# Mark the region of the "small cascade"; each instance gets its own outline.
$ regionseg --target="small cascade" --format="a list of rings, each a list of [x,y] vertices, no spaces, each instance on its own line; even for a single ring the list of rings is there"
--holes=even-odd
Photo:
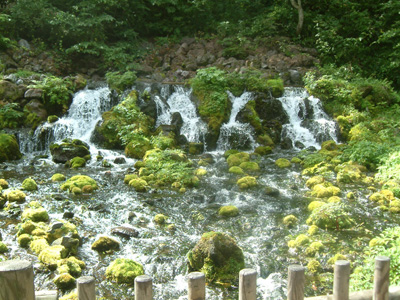
[[[278,99],[282,104],[289,118],[289,123],[284,125],[282,129],[282,139],[287,138],[291,140],[294,147],[298,149],[304,147],[314,147],[318,149],[323,141],[330,140],[338,141],[336,123],[330,119],[322,109],[319,99],[308,95],[307,91],[302,88],[285,88],[284,95]]]
[[[67,116],[59,119],[56,123],[46,123],[38,127],[32,137],[24,141],[20,146],[23,152],[30,153],[41,151],[48,151],[50,144],[62,140],[66,138],[79,139],[90,144],[90,137],[98,121],[100,121],[102,113],[112,108],[110,98],[111,93],[108,87],[102,87],[94,90],[87,89],[80,91],[75,94]]]
[[[163,89],[161,89],[161,95],[155,97],[158,115],[157,119],[156,126],[163,125],[170,125],[172,120],[172,114],[176,112],[180,113],[183,123],[180,133],[186,137],[189,142],[204,142],[204,136],[207,130],[207,126],[198,115],[196,108],[190,98],[191,93],[191,89],[184,88],[183,86],[174,86],[174,92],[167,97],[166,103],[162,102],[162,97],[165,96]]]
[[[221,151],[227,150],[231,148],[247,150],[254,149],[256,143],[253,137],[253,128],[249,125],[251,124],[241,123],[236,120],[238,114],[244,107],[252,98],[252,94],[248,92],[243,93],[240,97],[236,97],[230,92],[228,92],[229,99],[232,103],[232,108],[230,117],[229,121],[221,126],[219,138],[217,142],[217,149]]]

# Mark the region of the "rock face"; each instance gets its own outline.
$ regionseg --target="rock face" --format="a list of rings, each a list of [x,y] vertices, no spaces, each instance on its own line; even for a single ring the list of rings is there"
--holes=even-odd
[[[226,234],[218,232],[207,232],[209,233],[204,233],[200,240],[192,250],[187,255],[189,263],[189,271],[200,271],[205,273],[206,279],[209,282],[233,283],[238,280],[239,271],[244,268],[244,256],[241,248],[238,247],[234,239]]]
[[[15,160],[19,159],[23,156],[20,152],[19,146],[15,136],[7,134],[0,134],[0,150],[1,148],[0,155],[0,162],[2,162],[10,160]]]
[[[65,163],[69,160],[73,159],[75,157],[83,157],[90,154],[89,145],[77,139],[74,140],[66,139],[60,144],[51,144],[50,149],[53,159],[53,161],[57,163]]]

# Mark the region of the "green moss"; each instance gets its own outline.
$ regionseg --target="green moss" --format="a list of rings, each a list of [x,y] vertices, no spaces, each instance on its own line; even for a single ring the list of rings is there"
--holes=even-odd
[[[200,240],[192,250],[187,255],[189,263],[189,271],[199,271],[204,273],[208,282],[233,283],[238,280],[239,271],[244,268],[244,257],[243,252],[237,245],[234,239],[224,233],[216,232],[208,232],[203,234]]]
[[[6,199],[10,202],[22,203],[24,202],[26,198],[26,194],[23,192],[19,190],[8,190],[10,191],[6,191],[5,194],[4,193]]]
[[[353,183],[360,182],[365,176],[362,171],[366,171],[366,168],[350,162],[339,165],[334,169],[337,173],[337,182],[342,183]]]
[[[339,253],[337,253],[326,262],[330,265],[333,265],[337,262],[335,261],[342,260],[347,260],[347,257]]]
[[[310,178],[306,181],[306,185],[308,188],[312,188],[316,185],[318,184],[322,184],[325,180],[323,176],[319,175],[315,176],[311,178]]]
[[[218,211],[218,214],[223,217],[234,217],[238,215],[239,214],[239,210],[236,206],[230,205],[226,206],[222,206]]]
[[[68,163],[70,167],[71,168],[75,169],[85,167],[86,163],[86,160],[84,158],[80,157],[73,157]]]
[[[17,241],[18,239],[18,243],[21,247],[25,248],[28,247],[32,240],[32,236],[28,234],[22,234],[18,237]]]
[[[297,157],[294,157],[291,159],[291,163],[297,164],[301,164],[302,162],[302,160],[301,159]]]
[[[237,185],[238,185],[240,189],[248,189],[257,186],[257,181],[255,177],[250,176],[246,176],[242,178],[241,178],[237,181]]]
[[[78,187],[74,186],[70,191],[72,194],[77,195],[81,195],[82,193],[82,189]]]
[[[308,210],[311,212],[315,209],[320,207],[326,203],[322,201],[312,201],[308,206]]]
[[[78,300],[78,297],[77,292],[73,291],[73,292],[67,294],[59,298],[59,300]]]
[[[8,182],[4,179],[0,179],[0,187],[3,189],[8,189],[9,187],[9,186]]]
[[[57,272],[60,274],[67,273],[75,277],[79,277],[81,274],[83,269],[86,267],[84,262],[80,260],[73,256],[58,261],[57,268]]]
[[[141,138],[136,138],[132,140],[126,145],[125,150],[125,155],[132,158],[141,159],[143,158],[147,151],[153,148],[151,144],[149,139],[140,137]]]
[[[275,161],[275,165],[276,165],[280,168],[287,168],[291,167],[291,162],[288,160],[284,158],[280,158]]]
[[[250,172],[256,172],[260,171],[260,167],[259,167],[258,163],[249,161],[247,162],[243,162],[238,166],[245,171]]]
[[[250,161],[250,156],[248,153],[242,152],[238,152],[240,153],[232,154],[227,158],[227,162],[229,167],[236,166],[240,166],[241,163]]]
[[[207,170],[206,170],[202,168],[198,168],[195,172],[195,175],[201,177],[206,175],[207,174]]]
[[[42,238],[38,239],[35,239],[31,242],[29,246],[32,251],[38,255],[45,249],[49,247],[51,247],[50,246],[46,239]]]
[[[260,155],[267,155],[272,153],[272,148],[269,146],[259,146],[253,151],[256,153]]]
[[[55,182],[59,182],[67,180],[66,179],[65,175],[58,173],[54,174],[51,178],[51,181]]]
[[[126,174],[124,177],[124,182],[125,184],[129,184],[129,182],[133,179],[137,179],[138,177],[138,175],[136,174]]]
[[[47,122],[50,123],[54,123],[58,121],[59,117],[56,115],[50,115],[49,117],[48,115]]]
[[[114,281],[118,283],[125,283],[130,285],[134,285],[134,279],[138,276],[144,274],[144,270],[142,265],[130,259],[118,258],[109,265],[106,270],[106,276],[108,280]]]
[[[75,225],[67,221],[62,220],[58,221],[62,223],[62,225],[61,226],[48,232],[47,235],[47,240],[51,243],[56,240],[64,236],[70,236],[70,237],[79,239],[79,237],[77,229]]]
[[[145,192],[147,190],[148,186],[147,182],[144,180],[140,178],[136,178],[129,181],[129,186],[133,187],[137,192]]]
[[[105,236],[101,236],[103,237],[99,237],[91,246],[91,249],[102,253],[105,252],[119,250],[120,248],[120,243],[116,240],[110,237]]]
[[[225,159],[227,159],[230,155],[239,153],[240,151],[235,149],[231,149],[226,151],[225,150],[224,155]]]
[[[32,220],[34,222],[46,222],[49,220],[49,216],[47,211],[42,207],[38,207],[40,208],[28,208],[23,211],[21,218],[22,221],[28,220]]]
[[[19,159],[23,156],[20,152],[19,146],[15,136],[7,134],[1,133],[0,134],[0,163],[3,162],[11,160],[17,160]]]
[[[61,290],[68,290],[73,289],[76,285],[76,279],[68,273],[62,273],[54,278],[53,281],[57,288]]]
[[[324,182],[324,183],[314,185],[311,192],[311,196],[319,198],[328,198],[332,196],[336,196],[340,194],[341,190],[337,187],[333,186],[332,184],[328,182]]]
[[[68,255],[68,251],[67,250],[64,246],[60,245],[54,245],[56,246],[51,246],[46,248],[41,251],[38,257],[39,261],[42,263],[51,270],[52,270],[56,269],[57,265],[60,260],[64,258]]]
[[[164,225],[166,222],[167,217],[165,215],[161,214],[157,214],[154,218],[153,220],[155,224],[160,225]]]
[[[22,189],[24,190],[31,191],[35,191],[39,188],[38,187],[34,179],[30,178],[27,178],[23,181],[22,185]]]
[[[0,254],[2,254],[8,252],[9,250],[6,244],[0,241]]]
[[[88,176],[84,175],[75,175],[69,179],[63,184],[61,185],[61,189],[65,191],[68,191],[72,192],[72,189],[75,187],[82,189],[83,186],[90,185],[92,186],[95,191],[98,187],[98,186],[95,180]]]
[[[322,229],[336,230],[340,230],[350,228],[355,225],[355,221],[351,217],[348,207],[343,204],[339,203],[327,203],[313,210],[307,222],[308,225],[315,225]]]
[[[298,222],[298,218],[296,216],[292,215],[288,215],[283,218],[283,223],[286,227],[291,228],[297,224]]]
[[[308,230],[307,233],[311,236],[316,235],[319,231],[319,230],[318,226],[315,225],[311,225]]]
[[[240,175],[244,174],[244,173],[243,169],[238,166],[232,166],[234,167],[230,167],[228,171],[228,172],[233,174]]]

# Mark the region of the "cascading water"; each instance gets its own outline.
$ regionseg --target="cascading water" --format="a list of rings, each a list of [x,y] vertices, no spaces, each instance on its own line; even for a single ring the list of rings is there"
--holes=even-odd
[[[197,113],[196,107],[190,99],[191,89],[184,88],[183,86],[174,86],[174,92],[169,96],[167,98],[166,105],[158,95],[155,99],[157,106],[157,110],[159,113],[157,119],[156,126],[163,125],[170,125],[172,120],[171,115],[175,112],[179,112],[182,118],[183,122],[180,133],[186,137],[189,142],[204,142],[204,138],[207,128],[206,124],[201,120]],[[165,91],[162,87],[161,92],[161,96],[165,96]]]
[[[278,99],[282,104],[289,118],[289,123],[284,125],[282,131],[282,138],[289,138],[296,149],[298,145],[303,145],[305,148],[310,147],[320,148],[320,143],[326,140],[332,139],[336,142],[338,141],[335,122],[331,120],[322,109],[319,99],[308,95],[307,91],[303,88],[285,88],[284,95]],[[307,107],[306,100],[308,101],[310,108]]]
[[[242,123],[236,120],[238,114],[244,107],[252,98],[252,94],[248,92],[243,93],[240,97],[236,97],[230,92],[228,92],[229,99],[232,103],[232,108],[230,117],[229,121],[221,126],[219,138],[217,142],[217,149],[222,151],[227,150],[231,148],[248,150],[250,149],[254,149],[256,143],[253,137],[253,131],[252,127],[248,124]]]

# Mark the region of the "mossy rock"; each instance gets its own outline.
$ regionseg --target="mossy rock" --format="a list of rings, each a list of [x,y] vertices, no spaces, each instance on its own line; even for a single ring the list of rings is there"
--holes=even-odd
[[[32,251],[38,255],[45,249],[49,247],[51,247],[50,246],[46,239],[42,238],[40,239],[36,239],[32,240],[29,246]]]
[[[250,176],[246,176],[242,178],[241,178],[237,181],[237,185],[238,185],[240,189],[248,189],[257,186],[257,181],[255,177]]]
[[[342,254],[338,253],[336,254],[327,261],[327,264],[331,265],[335,265],[336,261],[341,260],[348,260],[348,258]]]
[[[293,157],[290,162],[296,164],[301,164],[302,162],[302,160],[301,159],[297,157]]]
[[[61,189],[65,191],[69,191],[72,192],[73,187],[77,187],[81,189],[85,186],[87,185],[91,185],[93,189],[94,190],[98,189],[98,186],[96,181],[90,177],[85,175],[75,175],[69,179],[63,184],[61,185]]]
[[[288,159],[282,158],[280,158],[275,161],[275,165],[279,167],[280,168],[287,168],[291,167],[291,163]]]
[[[128,143],[125,148],[125,155],[128,157],[138,159],[142,159],[146,153],[148,151],[153,148],[150,142],[150,140],[146,139],[137,139],[139,140],[134,140]]]
[[[157,214],[154,218],[153,220],[155,224],[160,225],[164,225],[166,222],[167,217],[165,215],[161,214]]]
[[[81,189],[83,194],[91,194],[93,191],[93,186],[91,185],[86,185],[81,188],[83,189]]]
[[[9,250],[6,244],[0,241],[0,254],[2,254],[8,252]]]
[[[260,155],[264,156],[272,153],[273,150],[272,149],[270,146],[259,146],[255,148],[254,152]]]
[[[222,216],[223,217],[234,217],[238,215],[239,214],[239,210],[236,206],[230,205],[226,206],[222,206],[218,211],[218,215]]]
[[[64,175],[60,173],[58,173],[54,174],[51,178],[51,181],[54,182],[58,182],[65,181],[66,179],[65,175]]]
[[[327,182],[325,182],[323,183],[314,185],[311,192],[311,196],[318,198],[328,198],[333,196],[337,196],[339,195],[341,191],[340,188],[333,186],[331,183]]]
[[[140,177],[136,174],[126,174],[124,177],[124,182],[125,184],[129,184],[129,183],[132,179],[136,179]]]
[[[4,179],[0,179],[0,187],[3,189],[8,189],[9,187],[9,186],[8,182]]]
[[[4,193],[6,199],[10,202],[22,203],[25,202],[26,196],[27,195],[23,192],[19,190],[8,190],[10,191],[6,191],[5,195]]]
[[[148,187],[148,183],[144,180],[140,178],[136,178],[129,181],[129,186],[133,187],[137,192],[146,192],[146,191]]]
[[[199,168],[195,170],[195,175],[201,177],[206,175],[207,174],[207,170],[206,170],[202,168]]]
[[[192,155],[199,155],[203,153],[204,151],[204,143],[198,143],[190,142],[188,146],[189,146],[189,148],[188,153]]]
[[[78,296],[76,291],[74,291],[69,293],[65,295],[64,295],[58,299],[61,300],[78,300]]]
[[[17,160],[21,158],[22,157],[16,137],[8,134],[0,133],[0,163],[3,162],[11,160]]]
[[[327,202],[330,203],[337,203],[341,202],[341,198],[337,196],[332,196],[328,198]]]
[[[76,139],[73,140],[69,139],[65,139],[59,144],[57,143],[50,145],[50,150],[52,157],[53,161],[57,163],[61,163],[65,164],[66,162],[71,160],[76,157],[80,157],[82,158],[90,154],[90,146],[86,143],[80,140]]]
[[[313,210],[307,222],[308,225],[315,225],[322,229],[335,230],[340,230],[349,228],[353,227],[356,223],[351,217],[348,207],[340,203],[327,203]]]
[[[51,225],[51,229],[48,231],[47,236],[47,240],[51,243],[56,240],[60,239],[61,237],[68,236],[75,239],[80,239],[76,226],[68,221],[61,220]]]
[[[387,199],[385,195],[379,192],[375,192],[377,193],[374,193],[370,196],[369,197],[370,200],[374,202],[376,202],[380,204],[385,204],[383,203],[387,202]]]
[[[364,175],[362,171],[363,170],[367,171],[361,165],[349,163],[345,163],[336,167],[335,170],[337,172],[337,176],[336,178],[338,183],[356,183],[361,181],[365,177],[365,173]]]
[[[86,160],[84,158],[80,157],[75,157],[68,161],[67,163],[70,168],[75,169],[85,167],[86,163]]]
[[[338,150],[338,146],[335,141],[331,140],[327,140],[329,141],[324,141],[321,145],[321,150],[331,151],[335,151]]]
[[[319,175],[312,177],[307,180],[306,182],[306,186],[311,189],[312,188],[316,185],[319,184],[323,183],[325,180],[325,178],[323,176]]]
[[[238,175],[242,175],[245,174],[245,173],[242,168],[241,168],[238,166],[233,166],[229,168],[228,172],[234,174]]]
[[[47,117],[47,122],[50,123],[54,123],[58,121],[59,119],[60,118],[56,115],[51,115]]]
[[[144,274],[144,270],[142,265],[135,261],[130,259],[118,258],[109,265],[106,270],[106,278],[119,284],[124,283],[129,285],[133,285],[136,277]]]
[[[236,149],[231,149],[226,151],[225,150],[224,155],[225,159],[227,159],[230,155],[239,153],[240,151]]]
[[[116,251],[120,249],[120,243],[116,240],[110,237],[105,236],[101,236],[103,237],[99,237],[91,246],[91,249],[101,253],[112,251]]]
[[[308,207],[308,211],[312,212],[315,209],[320,207],[326,203],[322,201],[313,201],[309,203]]]
[[[248,153],[242,152],[238,152],[240,153],[232,154],[227,158],[227,162],[229,167],[236,166],[240,166],[241,163],[250,161],[250,156]]]
[[[61,290],[69,290],[75,288],[76,284],[76,280],[73,276],[68,273],[62,273],[54,278],[53,281],[57,288]]]
[[[297,224],[298,222],[298,218],[296,216],[292,215],[288,215],[283,218],[283,223],[286,227],[291,228]]]
[[[49,216],[47,211],[42,207],[38,207],[40,208],[28,208],[23,211],[21,218],[22,221],[28,220],[32,220],[34,222],[46,222],[49,220]]]
[[[51,246],[46,248],[41,251],[38,257],[39,261],[45,265],[45,266],[51,270],[55,270],[59,261],[64,258],[68,255],[68,251],[67,250],[64,246],[60,245],[54,245],[56,246]]]
[[[34,191],[38,190],[38,187],[34,179],[30,178],[27,178],[23,181],[22,185],[22,189],[28,191]]]
[[[203,234],[200,240],[192,250],[187,255],[189,263],[189,272],[195,271],[199,271],[204,273],[208,282],[214,282],[227,283],[231,284],[236,283],[238,279],[239,271],[244,268],[244,257],[242,249],[238,247],[234,239],[226,234],[218,232],[209,232]]]
[[[258,163],[249,161],[247,162],[243,162],[238,166],[241,168],[245,171],[250,172],[256,172],[260,171],[260,167],[259,167]]]
[[[29,246],[32,240],[32,236],[28,234],[20,234],[22,235],[18,236],[18,240],[17,238],[18,243],[21,247],[25,248]]]
[[[79,277],[81,275],[82,271],[86,266],[84,262],[80,260],[73,256],[58,261],[57,268],[57,272],[60,274],[67,273],[75,277]]]

